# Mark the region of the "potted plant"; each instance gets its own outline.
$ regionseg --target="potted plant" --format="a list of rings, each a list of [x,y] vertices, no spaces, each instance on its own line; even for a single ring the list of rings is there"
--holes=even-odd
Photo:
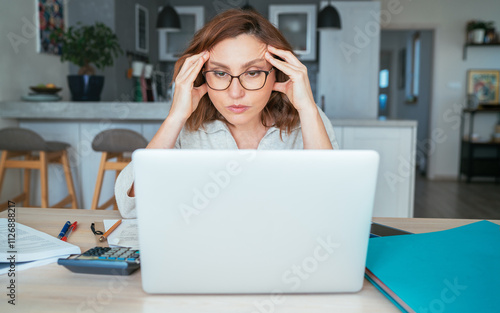
[[[98,22],[93,25],[81,25],[81,23],[77,23],[77,27],[71,26],[66,31],[60,30],[53,34],[55,40],[61,42],[62,46],[61,61],[68,61],[80,67],[77,75],[68,75],[68,83],[72,96],[72,101],[99,101],[101,92],[104,84],[104,76],[100,75],[95,75],[95,69],[91,64],[95,65],[98,69],[102,69],[108,66],[112,66],[114,62],[114,58],[123,53],[118,41],[117,37],[111,29],[104,24]]]
[[[477,44],[483,44],[484,42],[486,29],[493,23],[491,22],[487,23],[483,21],[477,20],[478,21],[472,20],[474,21],[469,21],[467,24],[467,29],[469,41],[470,42]]]

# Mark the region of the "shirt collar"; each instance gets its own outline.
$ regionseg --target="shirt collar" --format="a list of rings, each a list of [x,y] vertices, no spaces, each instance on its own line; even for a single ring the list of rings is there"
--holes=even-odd
[[[215,120],[213,121],[207,122],[203,124],[203,125],[200,129],[206,133],[208,134],[213,133],[215,133],[219,131],[225,131],[230,133],[229,129],[225,122],[224,122],[220,120]],[[269,128],[266,134],[267,135],[275,131],[279,131],[279,128],[273,126]],[[301,128],[300,122],[299,122],[293,127],[292,128],[292,132],[300,128]]]

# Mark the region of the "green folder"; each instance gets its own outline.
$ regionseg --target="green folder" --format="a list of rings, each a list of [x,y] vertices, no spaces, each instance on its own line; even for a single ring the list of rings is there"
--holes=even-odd
[[[401,311],[416,312],[450,312],[457,313],[461,312],[474,313],[500,312],[500,226],[494,223],[486,221],[482,221],[444,231],[429,233],[370,238],[366,266],[370,281],[395,303]]]

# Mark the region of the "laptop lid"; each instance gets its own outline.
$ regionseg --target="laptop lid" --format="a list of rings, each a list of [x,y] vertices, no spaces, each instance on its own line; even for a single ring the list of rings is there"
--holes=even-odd
[[[355,292],[362,288],[373,205],[379,155],[373,151],[293,150],[266,151],[248,150],[165,150],[147,149],[134,152],[135,189],[141,252],[141,270],[143,290],[149,293],[189,294],[248,293],[304,293]]]

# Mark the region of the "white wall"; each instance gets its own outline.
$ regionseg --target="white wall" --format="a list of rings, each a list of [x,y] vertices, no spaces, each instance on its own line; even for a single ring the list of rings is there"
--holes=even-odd
[[[36,41],[37,37],[35,29],[35,19],[36,5],[34,0],[22,1],[16,1],[0,0],[0,37],[3,41],[0,45],[0,101],[11,100],[20,100],[20,97],[30,92],[29,86],[32,86],[43,83],[52,83],[58,86],[66,87],[66,77],[68,73],[68,65],[60,62],[59,56],[44,54],[40,54],[36,52]],[[60,94],[65,100],[69,100],[67,88],[63,88]]]
[[[466,89],[466,74],[468,69],[500,69],[500,48],[469,48],[467,61],[462,60],[462,50],[465,39],[465,27],[467,20],[478,19],[495,21],[496,28],[500,27],[500,0],[480,0],[474,1],[462,0],[446,1],[424,0],[415,1],[409,0],[376,0],[381,2],[382,17],[381,21],[382,29],[435,28],[435,49],[432,62],[434,66],[432,92],[433,92],[430,125],[430,136],[432,140],[428,172],[429,178],[457,178],[459,162],[459,134],[460,110],[465,101]]]
[[[36,53],[36,40],[35,21],[36,5],[34,0],[13,1],[5,0],[0,0],[0,37],[3,41],[0,45],[0,101],[13,100],[20,100],[21,96],[30,93],[29,86],[45,83],[52,83],[58,86],[66,86],[66,76],[68,72],[68,64],[62,64],[57,56]],[[5,201],[21,192],[21,170],[7,170],[0,196],[0,203]],[[0,128],[10,127],[18,125],[17,121],[0,119]],[[65,100],[69,99],[67,87],[60,94]]]

